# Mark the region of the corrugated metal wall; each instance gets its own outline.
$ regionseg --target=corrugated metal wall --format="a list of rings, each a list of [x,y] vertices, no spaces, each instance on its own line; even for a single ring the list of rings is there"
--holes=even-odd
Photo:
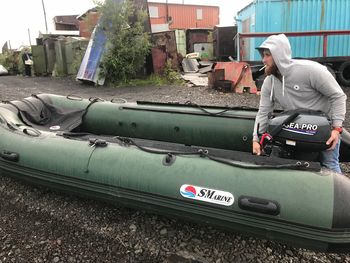
[[[169,25],[169,29],[177,29],[200,28],[214,28],[214,26],[219,24],[219,7],[215,6],[188,5],[175,4],[168,4],[168,17],[171,17],[171,21]],[[158,7],[158,18],[151,17],[151,24],[166,24],[166,19],[167,11],[165,3],[154,3],[148,2],[149,7]],[[197,12],[201,13],[202,18],[198,20]],[[200,9],[201,11],[196,11]]]
[[[185,57],[187,52],[186,51],[186,34],[185,30],[178,29],[180,30],[175,30],[176,40],[177,49],[178,53],[179,53],[184,57]]]
[[[177,70],[178,60],[175,31],[168,31],[166,32],[152,33],[152,41],[154,45],[152,49],[152,53],[153,67],[154,73],[159,74],[163,74],[167,63],[170,58],[171,60],[173,70]]]
[[[32,46],[31,47],[34,64],[33,63],[35,75],[46,75],[47,73],[47,68],[45,52],[44,47],[45,46],[39,45]]]
[[[238,32],[285,32],[308,31],[331,30],[346,30],[350,29],[350,0],[257,0],[239,12],[237,16]],[[323,46],[323,38],[319,36],[313,36],[311,37],[289,37],[293,52],[293,57],[318,57],[322,56]],[[350,55],[350,36],[328,36],[328,56],[346,56]],[[246,55],[245,60],[260,60],[259,54],[255,51],[255,47],[259,46],[264,39],[262,38],[255,38],[245,42],[249,43],[245,49]],[[249,27],[244,27],[244,22],[249,20]]]

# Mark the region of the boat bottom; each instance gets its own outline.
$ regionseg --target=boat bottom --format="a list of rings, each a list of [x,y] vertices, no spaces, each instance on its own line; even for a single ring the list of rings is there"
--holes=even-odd
[[[10,177],[24,181],[30,184],[43,186],[48,188],[78,196],[95,199],[115,205],[120,205],[150,212],[192,221],[196,223],[206,223],[226,230],[230,230],[245,235],[253,235],[262,238],[266,238],[296,246],[327,252],[347,252],[350,248],[350,231],[344,230],[335,231],[293,224],[280,220],[272,220],[267,218],[254,216],[249,214],[231,211],[225,211],[209,205],[202,205],[194,204],[185,200],[166,197],[138,191],[89,182],[70,177],[53,174],[26,168],[4,162],[0,162],[1,174]]]

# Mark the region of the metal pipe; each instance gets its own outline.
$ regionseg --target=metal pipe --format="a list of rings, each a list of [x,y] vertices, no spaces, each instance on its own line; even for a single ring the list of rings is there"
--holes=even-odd
[[[350,30],[324,30],[322,31],[315,31],[293,32],[271,32],[265,33],[267,32],[249,33],[238,33],[238,38],[239,44],[238,46],[239,50],[238,55],[239,53],[239,61],[242,61],[243,57],[243,53],[244,41],[245,38],[264,37],[267,37],[273,35],[280,34],[284,34],[287,36],[293,37],[310,36],[323,36],[323,57],[327,57],[328,36],[331,35],[350,35]]]
[[[239,37],[243,38],[260,37],[267,37],[273,35],[280,34],[284,34],[287,36],[296,36],[294,37],[303,36],[314,36],[333,35],[348,35],[350,34],[350,30],[325,30],[321,31],[314,31],[294,32],[272,32],[264,33],[266,32],[250,33],[239,33]]]
[[[168,11],[169,13],[168,6],[168,0],[166,0],[166,23],[170,22],[169,21],[169,14]]]
[[[45,24],[46,30],[46,35],[48,32],[48,28],[47,23],[46,12],[44,2],[44,0],[42,0],[43,11],[44,13]]]
[[[31,43],[31,39],[30,30],[28,27],[28,34],[30,47],[32,44]]]
[[[328,35],[324,35],[323,38],[323,57],[327,57],[327,53],[328,39]]]

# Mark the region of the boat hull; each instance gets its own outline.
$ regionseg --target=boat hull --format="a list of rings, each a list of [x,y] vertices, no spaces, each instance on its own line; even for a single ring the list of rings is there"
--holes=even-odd
[[[5,107],[0,107],[1,120],[0,131],[0,145],[1,153],[0,164],[1,174],[16,178],[55,189],[93,198],[159,213],[212,224],[242,233],[246,233],[325,251],[347,251],[350,247],[350,208],[348,203],[350,186],[349,179],[334,173],[309,170],[284,169],[244,163],[233,159],[228,162],[220,162],[210,154],[215,151],[207,147],[208,153],[199,152],[198,148],[176,143],[166,143],[158,142],[153,145],[166,145],[157,147],[140,147],[137,142],[133,144],[112,135],[103,135],[90,134],[80,137],[68,136],[58,132],[40,131],[40,133],[30,132],[31,128],[23,124],[16,114]],[[83,125],[92,125],[93,116],[102,116],[102,110],[92,105]],[[183,149],[181,153],[170,153],[165,147]],[[76,104],[77,108],[88,102],[84,101]],[[119,112],[113,113],[120,122]],[[129,117],[122,122],[135,120]],[[110,114],[110,109],[106,106],[106,111]]]

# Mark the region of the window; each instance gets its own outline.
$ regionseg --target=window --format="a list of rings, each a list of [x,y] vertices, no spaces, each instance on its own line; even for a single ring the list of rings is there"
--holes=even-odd
[[[203,10],[202,9],[198,9],[196,10],[197,20],[202,20],[203,18]]]
[[[149,6],[149,10],[150,18],[159,18],[158,9],[158,7],[154,6]]]

